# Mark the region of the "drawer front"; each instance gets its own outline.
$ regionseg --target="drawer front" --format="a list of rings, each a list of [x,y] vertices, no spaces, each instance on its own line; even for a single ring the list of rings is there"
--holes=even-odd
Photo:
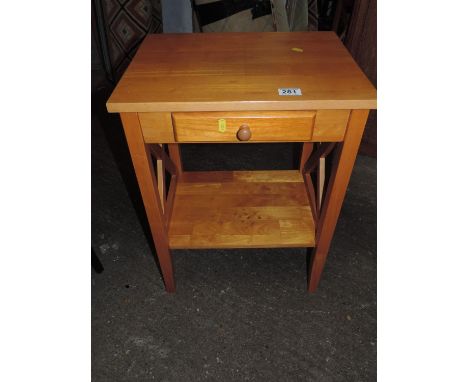
[[[269,111],[267,112],[189,112],[173,113],[172,115],[175,138],[177,142],[239,142],[243,140],[248,142],[305,141],[311,141],[316,111]]]

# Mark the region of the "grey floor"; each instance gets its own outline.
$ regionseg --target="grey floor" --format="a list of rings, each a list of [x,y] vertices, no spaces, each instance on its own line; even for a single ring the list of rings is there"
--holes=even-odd
[[[368,157],[358,157],[319,289],[314,295],[306,292],[306,249],[180,250],[173,252],[178,293],[170,295],[166,293],[158,270],[134,176],[118,119],[104,113],[102,106],[93,106],[92,133],[92,244],[105,269],[100,275],[92,271],[92,381],[99,381],[348,381],[376,381],[376,160]],[[297,159],[297,146],[290,144],[222,146],[221,145],[184,146],[182,155],[187,169],[291,169]]]

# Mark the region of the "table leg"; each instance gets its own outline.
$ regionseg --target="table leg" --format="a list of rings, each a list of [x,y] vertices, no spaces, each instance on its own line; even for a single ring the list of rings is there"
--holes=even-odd
[[[166,190],[166,182],[165,177],[166,179],[164,159],[156,159],[157,176],[158,188],[159,193],[160,197],[162,211],[163,213],[165,212]],[[164,149],[163,145],[159,145],[163,151]]]
[[[329,182],[325,198],[322,202],[322,206],[316,234],[317,241],[309,271],[309,275],[308,288],[309,292],[313,292],[317,289],[327,256],[338,218],[357,154],[369,111],[367,110],[353,110],[350,115],[344,141],[338,144],[335,150],[337,150],[332,168]]]
[[[313,149],[313,143],[311,142],[304,142],[302,145],[302,150],[300,162],[300,171],[302,172],[303,169],[305,164],[312,153]]]
[[[183,171],[182,160],[181,161],[180,147],[178,143],[170,143],[169,145],[168,143],[169,157],[171,158],[175,165],[180,175]]]
[[[157,185],[157,180],[154,172],[154,168],[149,147],[144,141],[139,120],[137,113],[121,113],[121,117],[127,141],[136,175],[151,231],[167,292],[175,292],[175,283],[173,271],[172,259],[168,244],[168,237]]]
[[[325,181],[325,174],[326,158],[319,158],[319,163],[317,168],[316,177],[316,183],[317,187],[316,198],[317,198],[316,203],[317,211],[320,212],[321,204],[322,204],[323,196]]]

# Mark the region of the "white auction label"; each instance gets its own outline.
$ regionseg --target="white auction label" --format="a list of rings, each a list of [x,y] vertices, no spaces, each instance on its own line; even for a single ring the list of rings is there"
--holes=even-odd
[[[278,88],[278,94],[281,96],[301,96],[302,94],[301,89],[299,88]]]

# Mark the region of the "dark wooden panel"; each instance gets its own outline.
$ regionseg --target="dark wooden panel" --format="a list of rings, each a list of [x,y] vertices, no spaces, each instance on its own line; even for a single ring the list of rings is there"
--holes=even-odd
[[[345,44],[356,61],[361,68],[368,77],[374,86],[377,86],[377,23],[376,19],[377,5],[377,0],[355,0],[353,12],[348,32],[346,37]],[[360,154],[377,157],[377,111],[371,109],[360,147]]]

